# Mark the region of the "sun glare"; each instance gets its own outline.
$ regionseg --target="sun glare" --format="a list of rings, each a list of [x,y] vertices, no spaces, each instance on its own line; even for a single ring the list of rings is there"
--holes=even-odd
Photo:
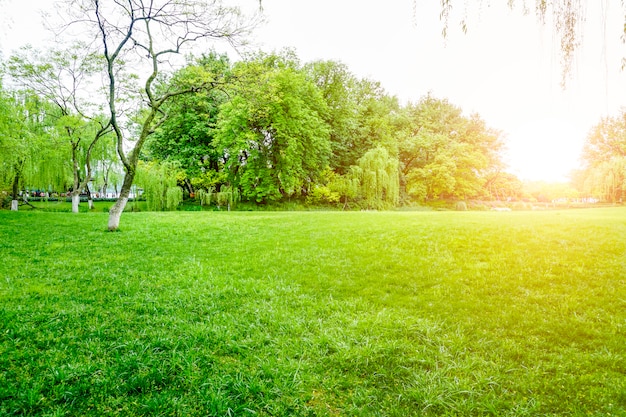
[[[508,148],[506,158],[512,172],[524,180],[553,182],[558,181],[567,181],[571,171],[579,167],[579,155],[584,139],[584,133],[566,121],[558,118],[547,117],[542,119],[533,120],[520,126],[508,135],[507,140]]]

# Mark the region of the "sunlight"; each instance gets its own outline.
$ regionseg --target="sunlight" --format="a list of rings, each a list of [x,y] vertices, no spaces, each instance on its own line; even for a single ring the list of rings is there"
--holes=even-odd
[[[565,120],[553,117],[536,119],[518,126],[506,139],[507,145],[506,160],[509,164],[511,172],[519,176],[521,180],[546,181],[567,181],[570,172],[579,167],[579,154],[584,138],[585,133]]]

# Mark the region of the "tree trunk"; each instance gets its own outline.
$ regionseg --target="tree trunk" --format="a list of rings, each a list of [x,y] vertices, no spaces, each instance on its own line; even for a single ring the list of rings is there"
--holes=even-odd
[[[80,193],[79,191],[73,191],[71,196],[72,200],[72,213],[79,213]]]
[[[15,175],[13,178],[13,183],[11,187],[11,191],[13,195],[13,201],[17,201],[19,197],[20,187],[20,181],[21,173],[22,173],[18,164],[15,164]],[[17,211],[17,208],[14,210]]]
[[[134,179],[135,173],[136,172],[132,171],[126,173],[122,187],[118,198],[115,204],[111,208],[109,212],[108,231],[116,231],[119,229],[120,219],[122,213],[128,201],[128,199]]]
[[[12,197],[11,210],[14,211],[18,211],[19,201],[18,202],[19,187],[20,177],[21,171],[18,164],[16,164],[15,167],[15,174],[12,185]]]
[[[91,191],[90,190],[88,184],[85,186],[88,198],[88,208],[89,210],[93,210],[94,209],[94,205]]]

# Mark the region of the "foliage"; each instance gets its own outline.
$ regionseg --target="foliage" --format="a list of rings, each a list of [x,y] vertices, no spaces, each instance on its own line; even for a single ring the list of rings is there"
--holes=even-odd
[[[506,200],[511,199],[516,200],[521,199],[524,195],[524,184],[515,175],[497,170],[495,170],[488,173],[485,179],[484,191],[485,193],[485,198],[491,200]]]
[[[202,205],[216,203],[219,192],[227,192],[220,199],[233,203],[238,200],[263,204],[291,200],[356,208],[379,209],[426,200],[447,199],[462,200],[479,198],[496,199],[519,197],[519,180],[502,172],[500,133],[491,129],[476,114],[466,118],[459,107],[428,95],[415,104],[400,106],[396,98],[388,96],[378,82],[354,77],[343,64],[331,61],[314,62],[302,66],[293,51],[270,54],[259,53],[233,65],[226,56],[209,53],[198,58],[190,58],[185,66],[172,73],[163,72],[158,65],[165,64],[156,50],[149,53],[157,66],[141,89],[137,84],[138,78],[127,73],[126,57],[143,44],[126,44],[127,40],[117,38],[123,46],[117,56],[108,48],[108,62],[113,66],[108,80],[120,88],[110,92],[109,110],[116,120],[115,138],[104,136],[96,142],[85,141],[107,123],[98,117],[89,119],[71,103],[74,92],[58,98],[63,105],[57,117],[57,135],[70,139],[74,172],[74,190],[81,189],[80,182],[91,178],[95,187],[104,191],[111,185],[122,187],[119,205],[123,204],[135,179],[137,161],[176,163],[180,169],[177,180],[187,197],[203,191]],[[33,77],[40,65],[45,76],[57,66],[38,63],[36,54],[14,59],[14,67]],[[72,50],[50,52],[53,61],[72,63],[68,68],[80,67],[81,55]],[[111,212],[111,229],[117,228],[114,213],[121,213],[117,204]],[[95,161],[92,175],[88,165],[87,151]],[[151,36],[142,31],[137,36],[145,42]],[[121,166],[114,162],[113,149],[119,155]]]
[[[398,112],[399,106],[396,99],[388,96],[379,83],[364,79],[357,79],[344,64],[332,61],[317,61],[305,65],[304,69],[308,76],[319,88],[329,109],[325,114],[325,119],[330,128],[330,138],[332,155],[330,159],[330,168],[341,175],[346,174],[366,152],[378,146],[384,146],[395,154],[395,128],[393,114]]]
[[[330,204],[334,204],[339,202],[341,197],[339,193],[331,190],[328,186],[322,186],[316,185],[312,190],[307,196],[306,203],[311,205]]]
[[[236,187],[228,186],[222,186],[219,192],[217,193],[215,198],[218,209],[225,206],[228,211],[235,208],[237,204],[241,199],[241,195]]]
[[[622,415],[626,405],[624,324],[626,320],[623,262],[626,210],[618,208],[540,212],[459,212],[155,213],[128,213],[123,233],[105,234],[106,212],[71,217],[64,213],[0,212],[0,242],[3,258],[0,267],[0,415],[78,415],[82,416],[209,415],[307,416],[325,415],[398,416],[545,416]]]
[[[147,143],[144,152],[146,158],[162,161],[178,161],[185,172],[192,192],[199,188],[205,189],[218,184],[212,180],[218,178],[220,156],[214,144],[215,129],[219,108],[228,98],[223,88],[199,91],[193,94],[188,94],[175,97],[165,105],[163,110],[168,116],[151,137]],[[184,68],[177,72],[170,84],[180,87],[200,82],[193,79],[202,78],[208,73],[217,74],[226,83],[229,77],[230,65],[227,56],[211,53],[197,59]]]
[[[502,144],[499,137],[499,132],[489,128],[478,116],[464,117],[460,108],[451,104],[446,100],[437,99],[428,95],[415,105],[409,105],[405,110],[405,117],[402,133],[398,141],[399,156],[403,178],[407,194],[418,201],[442,198],[473,198],[484,195],[489,174],[502,166],[500,155]]]
[[[619,116],[603,118],[590,132],[586,139],[582,157],[586,167],[583,172],[583,192],[590,194],[602,200],[612,202],[622,202],[626,196],[626,112],[622,112]]]
[[[330,154],[329,131],[323,117],[327,109],[326,105],[317,87],[308,80],[289,56],[262,55],[253,60],[239,63],[234,70],[237,77],[245,82],[232,100],[222,105],[218,120],[218,128],[215,141],[221,153],[230,184],[241,190],[242,198],[258,202],[279,200],[284,196],[299,195],[318,179],[327,166]]]
[[[196,197],[200,203],[201,207],[203,205],[210,205],[213,198],[213,194],[215,190],[213,187],[209,187],[206,191],[204,189],[200,188],[196,193]]]
[[[182,189],[177,186],[177,176],[179,169],[179,165],[171,162],[162,162],[164,163],[150,162],[146,163],[140,162],[137,169],[137,174],[136,181],[138,186],[143,188],[143,194],[148,204],[148,209],[153,211],[170,210],[174,210],[182,201],[183,196]]]
[[[38,96],[27,91],[12,91],[0,90],[0,134],[2,138],[0,142],[0,186],[5,190],[10,188],[13,199],[17,199],[18,191],[35,188],[46,190],[65,187],[67,180],[67,170],[56,169],[57,164],[63,166],[62,153],[56,145],[54,131],[50,115],[52,109],[49,103]]]
[[[338,194],[343,204],[344,209],[348,208],[350,201],[356,200],[359,195],[362,171],[359,166],[352,166],[348,172],[342,175],[335,174],[330,176],[328,183],[329,190]]]
[[[396,158],[390,156],[387,150],[382,147],[378,147],[367,152],[358,162],[360,177],[360,185],[361,195],[364,199],[367,208],[378,209],[395,206],[398,202],[399,191],[398,162]]]

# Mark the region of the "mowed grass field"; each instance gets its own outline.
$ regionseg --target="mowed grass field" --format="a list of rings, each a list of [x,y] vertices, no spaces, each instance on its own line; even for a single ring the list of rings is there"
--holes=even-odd
[[[276,212],[124,213],[121,232],[105,233],[107,213],[0,212],[0,415],[51,416],[526,416],[626,416],[626,208],[538,212]]]

